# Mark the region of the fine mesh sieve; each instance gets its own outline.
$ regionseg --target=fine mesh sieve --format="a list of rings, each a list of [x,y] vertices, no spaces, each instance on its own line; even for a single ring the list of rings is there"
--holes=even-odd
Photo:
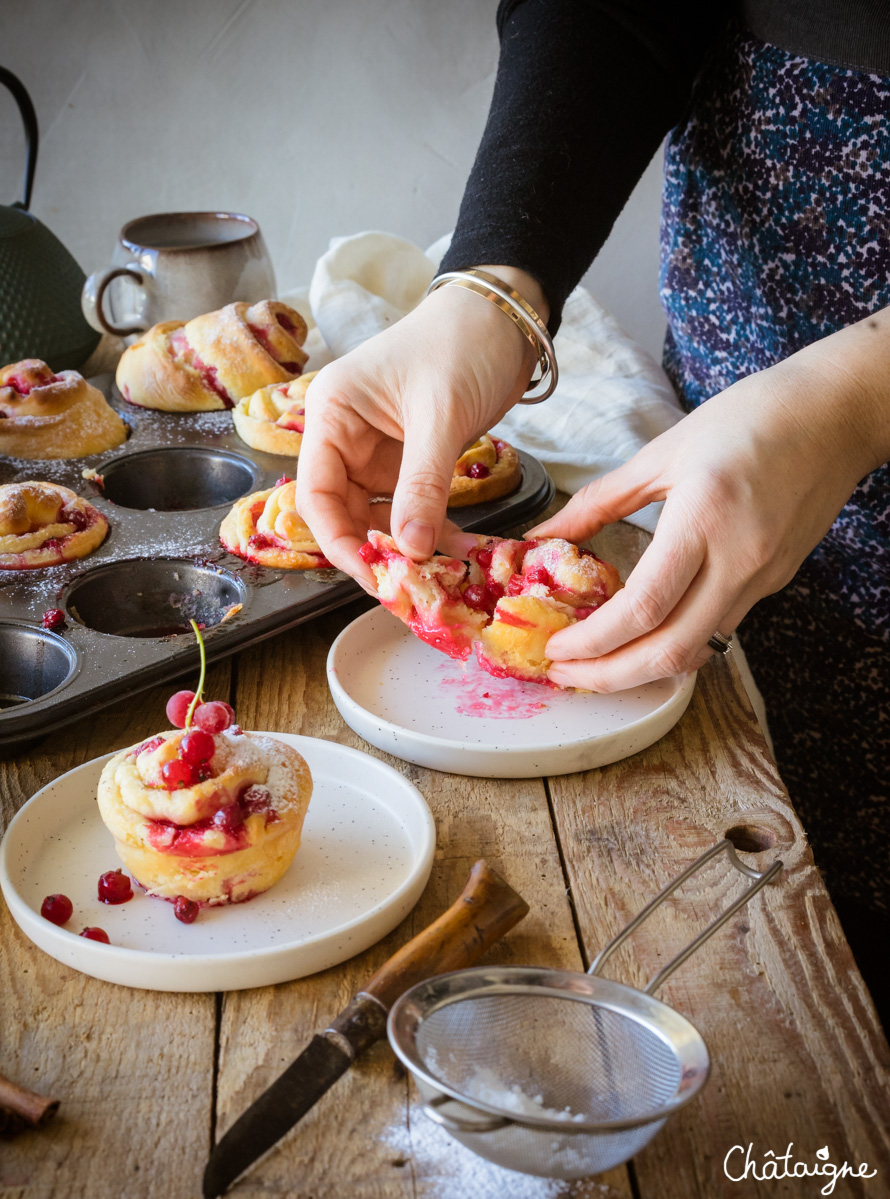
[[[691,1023],[651,994],[679,965],[783,868],[779,860],[761,874],[739,861],[730,842],[723,840],[705,853],[646,906],[598,956],[588,974],[530,967],[479,967],[438,976],[410,989],[393,1005],[387,1026],[391,1046],[412,1074],[423,1099],[425,1113],[469,1149],[506,1168],[547,1177],[573,1179],[599,1173],[630,1159],[653,1138],[669,1116],[692,1098],[708,1080],[709,1060],[705,1042]],[[665,899],[704,864],[723,852],[738,870],[755,880],[753,885],[664,968],[641,991],[597,976],[610,955]]]

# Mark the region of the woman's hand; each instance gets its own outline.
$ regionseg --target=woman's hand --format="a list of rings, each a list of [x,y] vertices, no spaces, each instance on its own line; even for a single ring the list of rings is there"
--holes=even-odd
[[[490,428],[524,393],[536,362],[532,347],[505,314],[483,298],[457,286],[440,287],[397,324],[323,369],[306,394],[306,426],[297,480],[297,506],[329,561],[373,588],[373,576],[357,554],[371,522],[369,498],[393,495],[389,526],[401,551],[418,560],[430,557],[439,541],[455,463],[464,447]],[[544,298],[533,278],[514,268],[487,266],[488,270],[519,291],[547,319]],[[373,514],[386,520],[386,505],[379,506]]]
[[[861,478],[890,456],[890,388],[885,371],[890,365],[890,314],[885,312],[812,346],[777,365],[732,385],[639,451],[629,462],[576,494],[565,509],[526,536],[558,536],[578,542],[655,500],[666,501],[653,539],[620,593],[586,619],[551,637],[546,651],[554,663],[549,677],[558,684],[611,692],[699,667],[711,655],[706,642],[717,631],[728,636],[757,601],[787,584],[805,558],[824,536]]]

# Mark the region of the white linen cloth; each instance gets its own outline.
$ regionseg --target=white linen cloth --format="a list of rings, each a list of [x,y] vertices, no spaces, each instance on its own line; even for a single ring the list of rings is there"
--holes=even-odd
[[[645,444],[684,416],[667,376],[653,358],[630,338],[587,290],[578,286],[569,297],[554,344],[559,368],[559,384],[554,394],[540,405],[517,405],[492,432],[536,457],[545,465],[560,490],[571,493],[626,461]],[[318,260],[309,286],[280,296],[299,310],[311,326],[306,348],[310,355],[307,369],[313,370],[342,355],[407,314],[421,301],[449,242],[450,235],[439,240],[425,252],[409,241],[387,233],[371,231],[332,240],[327,252]],[[653,532],[661,504],[652,504],[626,519]]]

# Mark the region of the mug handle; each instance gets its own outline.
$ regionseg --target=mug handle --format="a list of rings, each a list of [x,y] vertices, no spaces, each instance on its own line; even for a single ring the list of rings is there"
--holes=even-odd
[[[140,285],[145,285],[143,275],[131,267],[133,266],[108,268],[94,273],[89,276],[83,286],[81,300],[82,311],[88,323],[96,330],[120,337],[143,332],[148,328],[148,324],[139,324],[128,327],[117,327],[106,318],[103,307],[103,303],[106,290],[111,281],[119,277],[130,277]]]

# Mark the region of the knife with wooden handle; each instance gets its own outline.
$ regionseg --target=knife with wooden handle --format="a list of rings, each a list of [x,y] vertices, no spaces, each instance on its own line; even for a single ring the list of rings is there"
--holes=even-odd
[[[527,914],[529,905],[494,871],[481,859],[475,864],[462,894],[442,916],[410,941],[382,966],[321,1035],[316,1035],[302,1053],[236,1121],[211,1152],[203,1178],[204,1199],[215,1199],[286,1134],[370,1045],[385,1036],[388,1010],[399,996],[415,984],[433,975],[468,967]]]

